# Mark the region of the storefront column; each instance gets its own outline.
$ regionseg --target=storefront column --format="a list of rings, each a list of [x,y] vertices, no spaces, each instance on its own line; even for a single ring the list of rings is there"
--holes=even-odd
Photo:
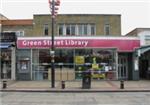
[[[11,80],[16,80],[16,48],[12,48],[11,53]]]
[[[116,60],[115,58],[116,62],[116,78],[118,81],[118,54],[117,49],[115,55],[116,53],[115,57],[116,55]]]
[[[133,65],[132,78],[132,80],[139,80],[139,58],[135,52],[133,55],[133,63],[134,61]]]

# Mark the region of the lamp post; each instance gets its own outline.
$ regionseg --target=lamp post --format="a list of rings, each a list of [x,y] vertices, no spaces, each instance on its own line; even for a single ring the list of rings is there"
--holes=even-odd
[[[55,88],[55,54],[54,39],[54,31],[55,19],[57,14],[57,10],[58,10],[57,6],[60,6],[60,1],[58,0],[54,1],[56,0],[51,0],[53,1],[49,0],[49,5],[51,13],[51,24],[52,22],[51,27],[52,27],[51,34],[51,43],[52,41],[51,49],[51,53],[50,51],[51,57],[51,87],[54,88]]]

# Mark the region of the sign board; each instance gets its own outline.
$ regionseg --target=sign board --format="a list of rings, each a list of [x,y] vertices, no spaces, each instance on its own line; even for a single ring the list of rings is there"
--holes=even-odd
[[[97,64],[92,64],[92,69],[99,69],[99,65]]]
[[[85,59],[84,56],[75,56],[75,63],[78,64],[84,64],[85,63]]]
[[[6,33],[1,33],[0,36],[0,41],[3,42],[15,42],[16,40],[16,36],[15,32],[4,32]]]
[[[121,37],[117,39],[116,37],[111,39],[112,38],[103,38],[97,37],[99,38],[93,37],[94,38],[90,37],[79,37],[81,38],[77,37],[74,38],[70,37],[55,37],[54,44],[55,48],[115,48],[120,52],[131,52],[135,50],[135,48],[141,47],[140,46],[140,40],[132,38],[132,39],[127,38],[123,38]],[[51,43],[51,38],[39,37],[40,38],[33,37],[35,38],[31,38],[19,37],[17,41],[17,48],[20,49],[35,49],[51,48],[52,42]]]

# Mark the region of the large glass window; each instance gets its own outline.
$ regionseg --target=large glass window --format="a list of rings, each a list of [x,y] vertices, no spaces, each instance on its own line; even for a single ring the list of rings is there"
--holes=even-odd
[[[86,70],[91,70],[92,74],[92,79],[115,79],[116,77],[116,54],[116,50],[114,49],[56,49],[55,52],[55,73],[56,80],[70,80],[81,79],[82,77],[82,72]],[[32,76],[34,80],[52,79],[51,78],[51,61],[50,50],[46,49],[34,49],[36,50],[32,50]]]
[[[36,50],[32,50],[32,59],[33,57],[32,62],[33,62],[32,69],[33,67],[32,74],[33,80],[40,80],[49,79],[50,81],[51,77],[51,61],[50,50],[46,49],[34,49]],[[56,78],[54,79],[59,80],[63,79],[66,80],[74,80],[74,72],[73,55],[73,50],[69,49],[68,50],[60,49],[56,49],[55,52],[55,76]]]
[[[92,76],[93,74],[93,78],[97,78],[108,79],[116,79],[116,59],[115,61],[116,55],[115,57],[116,53],[116,50],[110,49],[109,50],[105,49],[96,49],[94,50],[93,51],[93,60],[92,58],[93,63],[92,67],[94,71],[93,70]]]
[[[87,70],[91,68],[91,63],[92,65],[91,61],[92,49],[75,49],[74,63],[75,65],[75,78],[77,79],[81,79],[82,77],[82,72],[85,70]]]
[[[92,74],[92,79],[116,79],[116,62],[115,58],[116,50],[110,49],[111,50],[105,49],[76,49],[75,52],[75,60],[74,64],[75,63],[76,79],[82,78],[82,72],[85,70],[91,70]]]
[[[33,63],[32,67],[33,71],[32,69],[32,79],[35,80],[41,80],[48,79],[48,69],[49,69],[51,65],[50,50],[46,49],[34,49],[36,50],[32,50],[32,63],[33,61],[32,65]]]

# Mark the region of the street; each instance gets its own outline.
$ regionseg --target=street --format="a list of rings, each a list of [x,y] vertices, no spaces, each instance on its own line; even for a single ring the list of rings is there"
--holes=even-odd
[[[52,93],[42,92],[44,93],[38,92],[25,92],[27,93],[21,92],[1,92],[0,105],[150,105],[150,92],[110,92],[86,93]]]

